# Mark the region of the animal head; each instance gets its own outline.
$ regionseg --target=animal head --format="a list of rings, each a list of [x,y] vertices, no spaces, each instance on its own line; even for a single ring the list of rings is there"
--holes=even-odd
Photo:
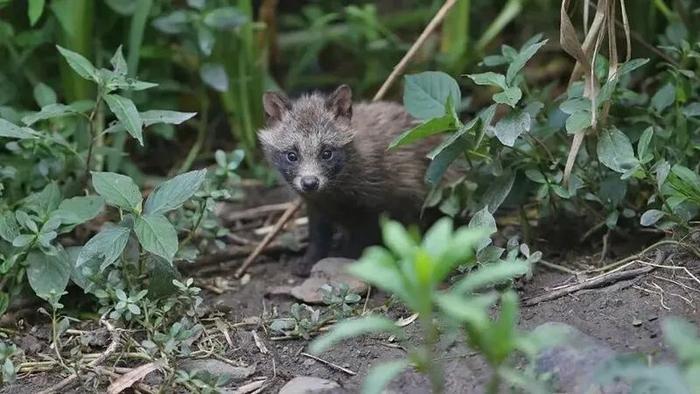
[[[304,195],[311,195],[332,190],[333,180],[342,172],[352,148],[353,133],[350,124],[352,113],[352,90],[346,85],[342,85],[331,94],[327,96],[317,93],[303,96],[293,102],[280,92],[266,92],[263,97],[264,108],[267,118],[267,127],[259,131],[259,138],[268,158],[292,187],[298,192]]]

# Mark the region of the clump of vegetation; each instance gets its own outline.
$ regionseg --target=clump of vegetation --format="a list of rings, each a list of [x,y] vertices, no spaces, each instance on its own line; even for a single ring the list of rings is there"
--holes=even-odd
[[[518,257],[517,249],[503,260],[493,261],[479,261],[477,251],[489,244],[489,230],[477,225],[453,230],[451,219],[442,219],[433,226],[421,240],[396,222],[388,221],[382,225],[385,247],[369,247],[358,262],[349,267],[351,274],[393,295],[411,311],[418,314],[422,340],[417,346],[407,345],[410,349],[408,359],[390,361],[374,367],[367,377],[362,391],[368,393],[378,393],[398,374],[411,365],[430,377],[433,392],[441,392],[445,389],[441,366],[436,360],[435,347],[441,331],[440,326],[452,321],[464,330],[469,345],[483,354],[495,372],[488,392],[498,392],[501,379],[508,379],[511,383],[537,385],[533,377],[529,379],[509,365],[516,350],[525,351],[534,356],[543,340],[520,333],[517,329],[518,299],[515,291],[507,290],[502,293],[495,291],[479,292],[493,285],[507,283],[530,272],[530,263]],[[359,335],[375,333],[389,333],[404,341],[403,331],[391,320],[376,314],[343,321],[335,325],[331,332],[315,340],[311,347],[313,352],[319,353],[341,340]],[[468,272],[447,291],[440,291],[437,287],[459,266]],[[498,303],[501,309],[499,317],[494,319],[489,316],[489,309]]]

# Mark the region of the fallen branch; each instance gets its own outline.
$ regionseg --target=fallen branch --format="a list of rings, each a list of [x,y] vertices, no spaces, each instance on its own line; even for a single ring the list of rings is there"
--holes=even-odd
[[[268,245],[281,230],[284,226],[300,208],[302,203],[302,199],[297,198],[287,209],[279,219],[270,233],[268,233],[262,241],[248,257],[241,266],[235,273],[235,278],[240,278],[259,255]]]
[[[119,333],[113,325],[103,317],[99,320],[101,324],[104,325],[111,334],[112,341],[106,349],[96,358],[87,365],[90,369],[98,366],[108,359],[111,355],[115,353],[119,345],[120,339]],[[38,393],[41,394],[49,394],[58,393],[58,392],[74,383],[78,378],[80,369],[76,372],[75,372],[53,386]]]
[[[226,223],[232,223],[237,221],[254,219],[274,213],[285,211],[293,204],[289,202],[284,203],[264,205],[240,211],[236,211],[222,217],[222,220]]]
[[[353,376],[358,375],[353,371],[348,369],[340,366],[307,353],[303,352],[302,351],[301,355],[312,359],[330,367],[333,369],[343,372],[349,375]]]
[[[140,366],[119,377],[113,382],[110,385],[107,390],[107,394],[118,394],[131,387],[137,385],[139,381],[146,377],[150,373],[155,370],[162,368],[161,362],[157,361],[155,362],[151,362]]]
[[[533,306],[545,301],[549,301],[586,289],[590,289],[609,285],[619,281],[631,279],[649,272],[656,268],[652,266],[646,266],[646,267],[630,270],[614,272],[603,274],[596,277],[577,284],[571,285],[549,293],[539,296],[523,300],[523,306]]]

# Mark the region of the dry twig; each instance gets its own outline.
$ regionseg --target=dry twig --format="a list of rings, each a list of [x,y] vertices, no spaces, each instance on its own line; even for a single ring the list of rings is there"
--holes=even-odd
[[[358,375],[353,371],[335,364],[317,357],[307,353],[303,352],[302,351],[301,355],[322,363],[332,368],[333,369],[343,372],[349,375],[353,376]]]
[[[103,316],[100,320],[100,323],[106,327],[111,334],[112,341],[104,352],[103,352],[96,358],[88,364],[88,367],[97,367],[110,357],[111,355],[115,353],[119,345],[120,339],[119,331]],[[40,392],[39,394],[50,394],[57,393],[74,383],[78,379],[79,371],[77,371],[53,386]]]

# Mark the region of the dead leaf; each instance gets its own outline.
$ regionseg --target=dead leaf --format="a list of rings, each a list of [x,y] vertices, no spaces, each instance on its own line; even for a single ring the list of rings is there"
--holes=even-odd
[[[251,331],[256,345],[262,354],[268,354],[269,352],[263,341],[260,338],[255,330]]]
[[[133,386],[133,385],[141,380],[154,370],[161,369],[162,363],[158,361],[145,364],[140,366],[123,375],[119,378],[110,384],[107,390],[107,394],[117,394]]]
[[[411,324],[418,318],[419,315],[420,314],[416,313],[408,317],[398,319],[395,323],[396,326],[401,327],[405,327]]]

